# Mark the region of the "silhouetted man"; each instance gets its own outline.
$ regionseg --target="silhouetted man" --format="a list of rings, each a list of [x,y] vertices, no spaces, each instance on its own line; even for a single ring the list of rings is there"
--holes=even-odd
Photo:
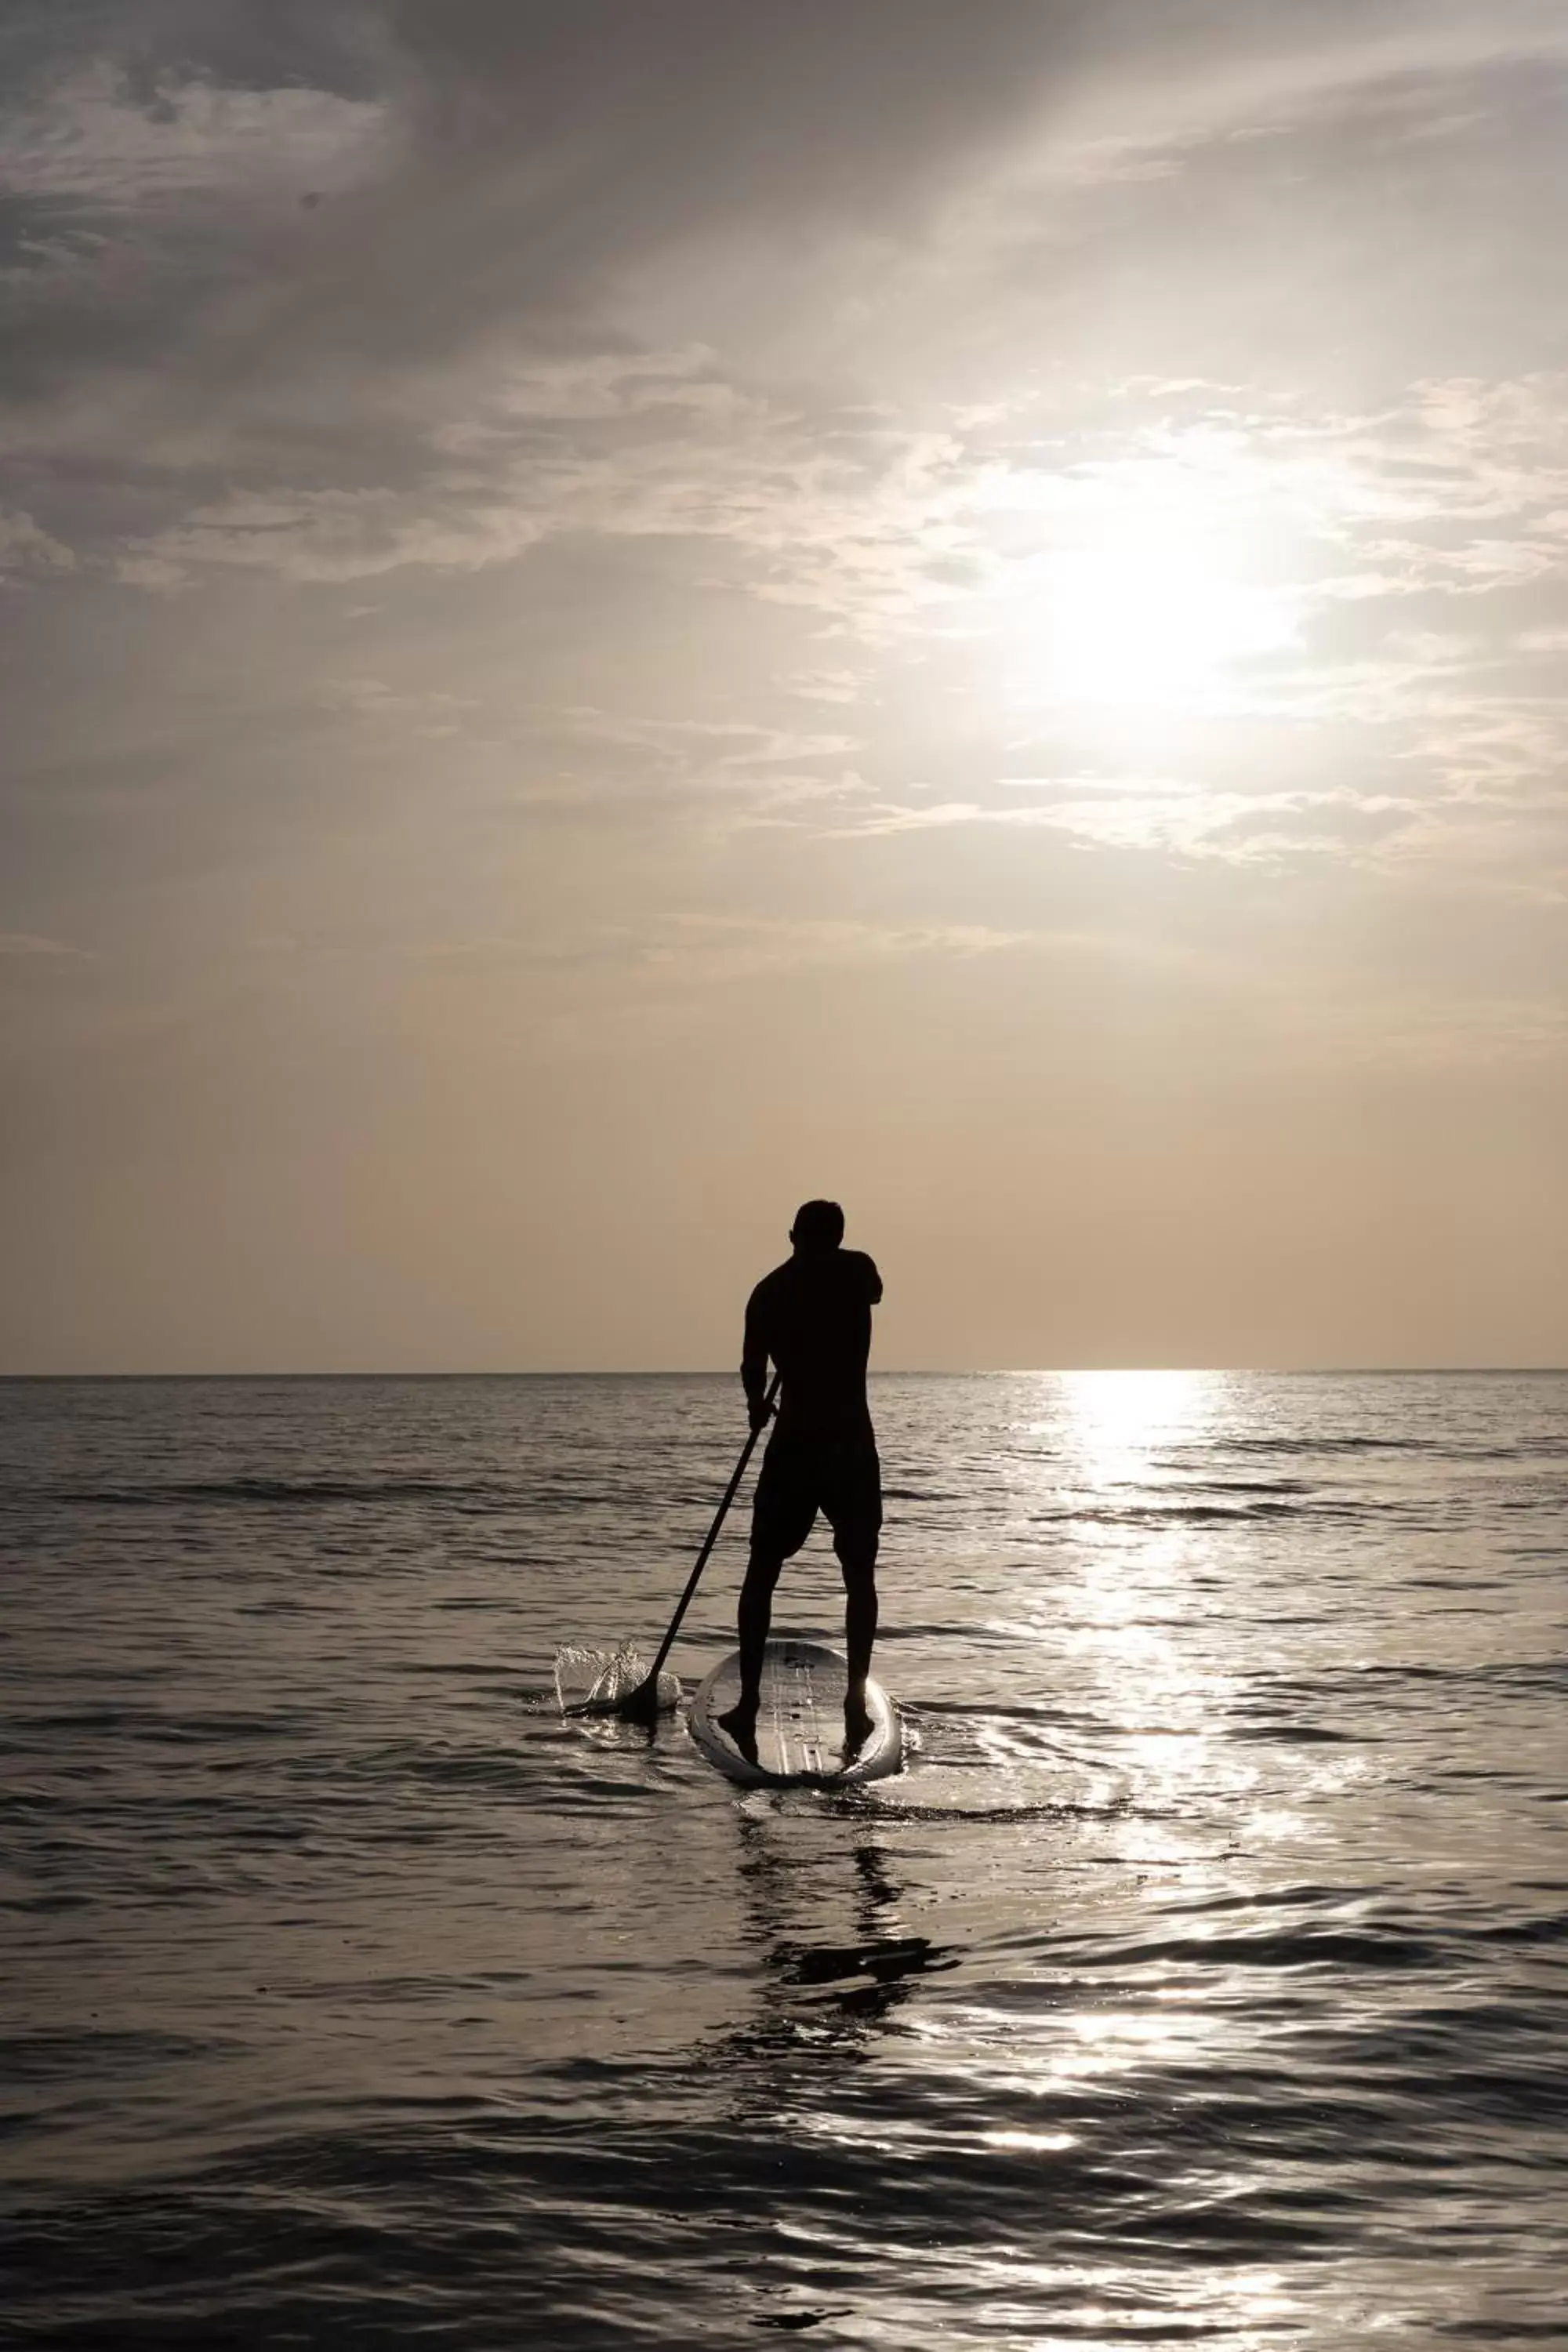
[[[754,1755],[754,1728],[773,1594],[784,1561],[804,1545],[820,1508],[831,1525],[846,1588],[847,1738],[852,1748],[863,1742],[870,1727],[864,1696],[878,1620],[875,1570],[882,1514],[879,1465],[865,1387],[873,1307],[882,1297],[881,1279],[870,1256],[841,1247],[845,1217],[837,1202],[811,1200],[799,1209],[791,1231],[793,1255],[757,1284],[746,1309],[742,1375],[753,1429],[765,1419],[768,1360],[783,1375],[777,1424],[766,1449],[754,1498],[750,1559],[739,1605],[742,1698],[721,1720],[739,1748]]]

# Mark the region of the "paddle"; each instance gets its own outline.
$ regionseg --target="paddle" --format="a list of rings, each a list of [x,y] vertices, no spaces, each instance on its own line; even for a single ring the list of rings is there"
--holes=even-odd
[[[652,1727],[658,1714],[658,1685],[659,1675],[744,1475],[762,1430],[772,1414],[783,1375],[776,1372],[764,1398],[763,1411],[752,1429],[649,1672],[643,1681],[615,1707],[617,1715]]]

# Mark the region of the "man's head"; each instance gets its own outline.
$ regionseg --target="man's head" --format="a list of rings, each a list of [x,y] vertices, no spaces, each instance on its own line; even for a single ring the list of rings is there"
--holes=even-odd
[[[797,1211],[791,1230],[790,1238],[796,1251],[805,1255],[826,1254],[837,1248],[842,1243],[845,1226],[844,1213],[837,1202],[825,1200],[812,1200],[804,1203]]]

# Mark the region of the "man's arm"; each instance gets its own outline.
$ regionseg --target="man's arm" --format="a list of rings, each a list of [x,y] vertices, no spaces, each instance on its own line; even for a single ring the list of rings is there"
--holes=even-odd
[[[768,1349],[763,1329],[758,1286],[751,1296],[746,1308],[741,1374],[752,1428],[760,1427],[764,1417],[764,1404],[767,1384]]]

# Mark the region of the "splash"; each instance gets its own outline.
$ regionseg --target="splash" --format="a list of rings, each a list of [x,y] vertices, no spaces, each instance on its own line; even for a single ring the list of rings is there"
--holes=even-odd
[[[557,1649],[554,1661],[554,1678],[558,1701],[563,1715],[600,1715],[616,1713],[623,1702],[647,1680],[650,1663],[636,1644],[627,1642],[612,1650],[565,1643]],[[679,1705],[682,1686],[675,1674],[665,1672],[658,1677],[658,1702],[659,1712],[670,1711]]]

